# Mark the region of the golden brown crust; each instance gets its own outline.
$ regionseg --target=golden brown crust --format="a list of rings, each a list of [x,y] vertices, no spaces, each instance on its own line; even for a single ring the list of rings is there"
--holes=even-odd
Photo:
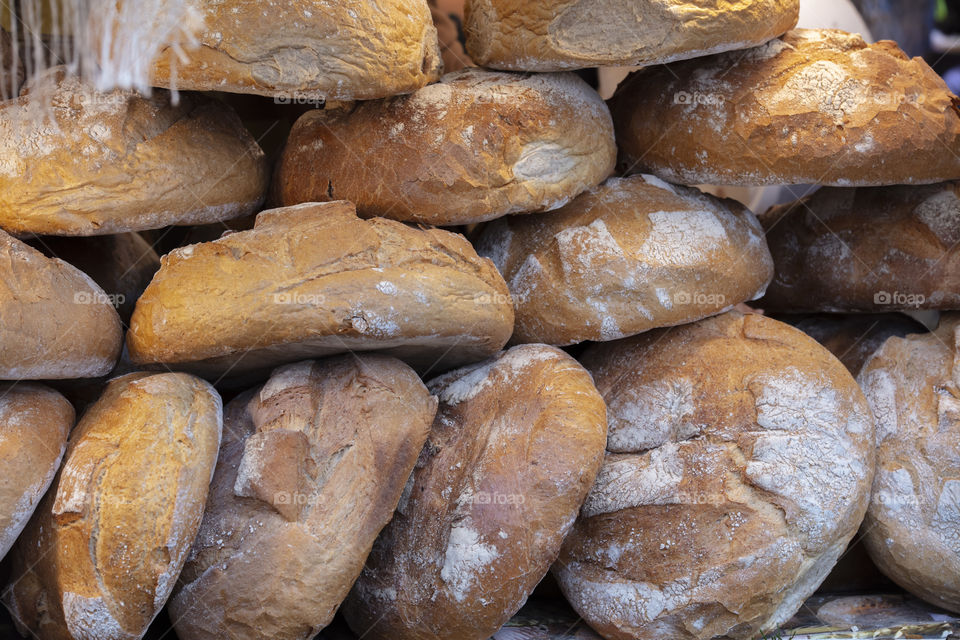
[[[587,192],[556,212],[503,218],[486,225],[476,243],[479,254],[492,259],[508,283],[515,302],[516,325],[512,341],[567,345],[587,340],[602,341],[617,339],[658,327],[688,323],[725,310],[761,295],[773,274],[773,265],[760,225],[751,212],[732,200],[720,200],[695,189],[670,185],[650,176],[613,179]]]
[[[195,3],[204,25],[199,35],[200,47],[185,52],[190,61],[183,63],[171,48],[162,49],[154,64],[153,83],[158,86],[174,85],[180,89],[250,93],[280,98],[288,102],[307,100],[365,100],[414,91],[437,78],[441,67],[437,33],[424,0],[366,0],[341,3],[321,0],[297,0],[293,1],[203,0]]]
[[[797,330],[764,316],[733,313],[593,347],[582,358],[607,403],[609,428],[606,461],[553,570],[565,594],[580,614],[608,640],[703,640],[714,637],[753,638],[784,623],[816,589],[856,532],[867,506],[872,475],[873,421],[864,396],[850,374],[828,351]]]
[[[105,292],[85,274],[63,261],[49,258],[0,230],[0,379],[63,379],[100,376],[109,372],[117,361],[122,345],[122,329],[120,319]]]
[[[328,624],[358,575],[379,531],[388,523],[430,430],[438,404],[414,372],[398,360],[377,355],[351,355],[320,362],[304,362],[276,369],[265,386],[242,395],[227,407],[224,442],[204,520],[171,605],[171,616],[180,640],[215,640],[230,636],[271,638],[275,640],[309,640]]]
[[[376,102],[360,103],[344,109],[310,111],[298,120],[287,142],[274,182],[281,204],[346,199],[356,203],[358,212],[365,217],[378,216],[438,225],[456,225],[487,220],[508,214],[557,209],[587,188],[600,183],[614,168],[616,152],[608,109],[593,89],[573,74],[511,74],[467,68],[413,94]]]
[[[12,232],[63,235],[97,235],[156,228],[176,224],[201,224],[252,213],[263,201],[268,185],[268,170],[263,152],[229,106],[201,96],[182,94],[174,107],[169,93],[158,89],[150,99],[129,91],[96,92],[56,67],[20,98],[0,104],[0,227]],[[49,103],[55,125],[43,120],[39,105]]]
[[[864,523],[865,541],[872,559],[883,572],[905,589],[935,605],[960,613],[960,462],[960,327],[960,313],[942,315],[940,326],[935,333],[890,338],[866,365],[858,378],[876,417],[877,439],[877,470],[869,509]]]
[[[419,367],[440,370],[485,358],[503,348],[513,330],[513,310],[506,284],[490,261],[479,258],[464,237],[437,229],[418,229],[385,219],[359,220],[351,203],[337,202],[276,209],[259,214],[254,230],[231,234],[220,240],[178,249],[163,257],[161,268],[138,302],[127,338],[131,359],[137,364],[162,363],[214,375],[243,372],[307,358],[353,351],[375,350],[394,355]]]
[[[761,216],[775,264],[776,274],[766,295],[758,304],[765,309],[775,311],[881,312],[885,311],[927,309],[960,309],[960,180],[932,185],[846,189],[825,188],[797,202],[773,208]]]
[[[61,461],[75,417],[74,409],[66,399],[55,391],[42,385],[26,383],[0,384],[0,495],[0,561],[10,549],[53,480]]]
[[[513,348],[488,361],[441,376],[428,385],[442,403],[430,437],[391,522],[380,537],[343,609],[353,630],[369,640],[434,640],[438,638],[484,640],[497,631],[520,607],[551,565],[601,462],[606,429],[606,410],[586,371],[567,354],[546,345],[524,345]]]
[[[799,12],[799,0],[743,0],[736,2],[717,0],[678,2],[674,0],[649,0],[642,2],[623,2],[619,0],[559,0],[547,3],[527,0],[467,0],[465,27],[468,51],[477,63],[490,68],[532,71],[553,71],[604,66],[652,65],[758,45],[782,34],[796,25]]]
[[[956,99],[939,76],[920,58],[909,59],[892,41],[867,44],[860,36],[833,30],[800,30],[746,52],[733,52],[638,72],[625,81],[611,102],[623,167],[625,171],[651,173],[675,183],[748,185],[810,183],[851,186],[930,183],[960,178],[960,115]]]
[[[172,591],[201,520],[221,434],[222,418],[220,398],[209,384],[186,374],[136,374],[119,377],[109,384],[100,400],[87,411],[73,432],[60,473],[12,553],[14,575],[19,577],[3,598],[18,624],[49,640],[136,640],[141,637]]]

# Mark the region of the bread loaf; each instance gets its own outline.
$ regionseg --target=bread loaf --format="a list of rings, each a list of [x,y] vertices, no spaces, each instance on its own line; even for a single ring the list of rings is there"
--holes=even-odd
[[[763,316],[732,312],[692,324],[591,347],[581,356],[608,405],[609,431],[605,463],[553,570],[571,605],[607,640],[755,638],[786,622],[820,584],[857,530],[866,509],[873,470],[873,422],[868,405],[852,376],[828,351],[794,328]]]
[[[38,384],[21,383],[13,385],[0,384],[0,509],[0,561],[6,555],[25,526],[37,505],[49,487],[59,467],[75,417],[73,408],[65,398],[50,388]]]
[[[42,82],[19,98],[0,104],[0,227],[10,232],[61,235],[100,235],[180,224],[199,224],[251,213],[263,202],[268,182],[267,164],[262,151],[234,113],[222,103],[194,95],[181,95],[175,106],[168,92],[159,90],[149,99],[128,91],[96,92],[59,68],[49,71],[57,78]],[[52,122],[45,121],[38,112],[39,105],[50,103]]]
[[[109,298],[102,289],[85,274],[61,260],[47,258],[39,252],[0,230],[0,366],[0,379],[63,379],[104,375],[112,369],[119,356],[122,340],[121,322]]]
[[[364,100],[413,91],[437,78],[441,65],[436,32],[426,0],[357,0],[345,3],[322,0],[292,0],[267,4],[245,0],[199,0],[192,3],[202,23],[198,47],[186,52],[187,62],[182,61],[181,54],[168,47],[161,50],[152,70],[156,86],[175,86],[182,89],[260,94],[291,103],[327,100]]]
[[[440,398],[440,408],[431,433],[393,519],[377,541],[364,569],[343,609],[354,632],[368,640],[487,640],[518,610],[553,562],[600,465],[605,437],[605,408],[588,375],[569,355],[546,345],[520,345],[483,363],[445,374],[428,385]]]
[[[759,45],[796,26],[799,12],[799,0],[749,0],[733,3],[718,0],[696,1],[650,0],[642,2],[623,2],[608,0],[562,0],[550,2],[539,0],[467,0],[465,29],[468,51],[477,63],[491,68],[530,71],[553,71],[604,66],[630,66],[655,64]]]
[[[348,356],[321,362],[302,362],[275,370],[266,385],[238,397],[225,410],[225,436],[204,520],[169,610],[179,640],[266,638],[277,640],[309,640],[328,624],[358,575],[377,535],[390,519],[430,429],[438,405],[413,370],[397,360],[377,355]]]
[[[935,605],[960,614],[960,415],[960,313],[942,315],[940,326],[935,333],[890,338],[865,366],[858,378],[876,417],[877,439],[877,471],[869,508],[864,525],[866,544],[872,558],[883,572],[905,589]]]
[[[281,205],[342,199],[356,203],[359,214],[438,225],[456,225],[488,220],[508,214],[557,209],[587,188],[595,186],[612,172],[617,158],[608,108],[592,88],[572,74],[539,75],[498,73],[475,69],[467,69],[443,76],[441,82],[406,96],[330,110],[312,110],[303,115],[293,128],[277,170],[275,188]]]
[[[767,310],[786,311],[873,312],[926,309],[960,309],[960,180],[932,185],[849,189],[825,188],[799,201],[773,208],[761,216],[775,264],[776,275],[760,305]]]
[[[71,437],[62,469],[11,554],[13,583],[1,596],[23,635],[30,633],[46,640],[135,640],[141,638],[170,595],[201,520],[221,434],[222,418],[220,398],[210,385],[183,373],[136,374],[120,377],[110,382],[100,400],[84,414]]]
[[[649,175],[612,180],[586,193],[556,212],[503,218],[486,225],[476,244],[479,254],[491,258],[508,283],[515,302],[516,324],[513,341],[567,345],[587,340],[613,340],[658,327],[689,323],[761,295],[772,276],[773,265],[759,224],[751,212],[732,200],[720,200],[694,189],[669,185]]]
[[[351,203],[339,202],[276,209],[259,214],[254,230],[232,234],[216,241],[178,249],[163,258],[161,268],[136,305],[127,339],[131,358],[136,364],[164,364],[210,375],[235,374],[302,359],[352,351],[377,350],[402,358],[423,369],[440,370],[484,359],[502,349],[513,329],[513,308],[505,282],[490,262],[479,258],[463,236],[435,229],[418,229],[385,219],[359,220]]]
[[[950,151],[960,147],[960,112],[957,99],[939,76],[921,58],[910,59],[890,40],[868,45],[860,36],[839,31],[800,29],[745,52],[733,52],[636,72],[621,85],[611,103],[624,171],[650,173],[669,181],[687,184],[755,185],[804,183],[855,186],[932,183],[960,178],[960,157]]]

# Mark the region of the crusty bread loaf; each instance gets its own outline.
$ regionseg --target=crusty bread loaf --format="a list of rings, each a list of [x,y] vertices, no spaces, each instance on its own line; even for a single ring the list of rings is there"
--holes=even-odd
[[[45,640],[138,640],[169,597],[199,526],[218,449],[222,422],[220,398],[209,384],[183,373],[137,374],[117,378],[109,384],[100,400],[86,412],[71,436],[62,469],[11,554],[14,583],[1,595],[23,635],[29,632]]]
[[[337,202],[282,208],[261,213],[253,230],[231,234],[217,241],[181,248],[162,258],[162,267],[138,302],[127,338],[131,359],[138,364],[162,363],[211,375],[234,374],[303,359],[351,351],[378,350],[404,359],[423,369],[442,370],[489,357],[503,347],[513,330],[513,310],[507,286],[490,261],[479,258],[464,237],[437,229],[418,229],[386,219],[359,220],[351,203]]]
[[[366,566],[343,608],[353,631],[367,640],[486,640],[516,613],[553,562],[601,463],[606,430],[605,406],[586,371],[566,353],[544,345],[520,345],[483,363],[446,374],[428,384],[440,399],[440,408],[429,439],[392,520],[377,541]]]
[[[195,95],[181,94],[175,106],[169,93],[158,89],[150,99],[128,91],[97,92],[57,68],[17,99],[0,104],[0,227],[10,232],[61,235],[97,235],[183,224],[202,224],[253,212],[263,201],[269,180],[264,153],[230,108],[219,102]],[[41,118],[38,105],[49,103],[52,123]]]
[[[49,487],[59,467],[75,417],[74,409],[65,398],[50,388],[38,384],[20,383],[15,385],[0,384],[0,495],[0,561],[5,556],[27,523],[34,510]]]
[[[556,212],[503,218],[487,224],[476,243],[479,254],[491,258],[508,283],[515,302],[516,324],[513,341],[567,345],[588,340],[613,340],[658,327],[689,323],[761,295],[772,277],[773,265],[760,225],[751,212],[732,200],[720,200],[694,189],[669,185],[649,175],[622,179],[611,179]]]
[[[440,82],[407,96],[305,113],[294,126],[277,170],[275,188],[280,204],[346,199],[356,203],[359,214],[441,225],[456,225],[488,220],[508,214],[557,209],[586,189],[604,180],[615,167],[616,151],[609,111],[596,92],[573,74],[513,74],[467,69],[444,76]]]
[[[444,71],[448,73],[473,65],[460,39],[460,35],[463,18],[463,3],[455,0],[445,0],[439,4],[436,0],[428,0],[434,24],[437,29],[440,49]]]
[[[799,316],[778,316],[778,319],[788,323],[815,339],[832,353],[845,365],[852,375],[857,376],[868,359],[892,336],[903,337],[912,333],[926,333],[924,325],[905,314],[895,313],[883,314],[818,314]]]
[[[873,471],[873,421],[865,398],[849,372],[825,349],[799,331],[765,316],[733,313],[590,348],[581,358],[608,404],[609,433],[605,463],[553,570],[565,594],[580,614],[608,640],[753,638],[776,628],[792,616],[820,584],[856,532],[866,510]]]
[[[180,640],[254,639],[309,640],[328,624],[358,575],[379,531],[388,523],[429,433],[438,405],[414,371],[398,360],[377,355],[349,355],[322,362],[302,362],[275,370],[266,385],[238,397],[225,409],[225,436],[204,520],[171,603],[170,614]]]
[[[924,309],[960,309],[960,180],[930,185],[848,189],[825,188],[799,201],[772,208],[761,216],[775,265],[775,277],[765,296],[758,304],[769,311],[875,312]]]
[[[88,275],[106,292],[108,301],[116,307],[122,321],[128,324],[136,302],[161,264],[159,257],[150,244],[140,234],[131,232],[114,235],[83,237],[66,237],[47,236],[26,240],[29,244],[49,257],[59,258],[76,267]]]
[[[112,369],[118,358],[122,342],[122,327],[117,313],[104,291],[83,272],[58,259],[51,259],[0,230],[0,318],[0,379],[63,379],[104,375]]]
[[[624,171],[651,173],[675,183],[747,185],[806,183],[857,186],[930,183],[960,178],[960,157],[951,151],[960,148],[960,112],[957,99],[939,76],[920,58],[909,59],[892,41],[867,44],[860,36],[834,30],[794,30],[764,45],[744,52],[732,52],[634,73],[622,84],[611,102]]]
[[[199,0],[192,3],[204,25],[199,33],[199,47],[186,51],[187,62],[181,59],[182,54],[169,47],[162,49],[154,64],[154,84],[165,87],[172,85],[182,89],[260,94],[292,102],[326,100],[364,100],[413,91],[437,78],[441,65],[436,32],[426,0],[356,0],[349,2],[329,2],[325,0],[292,0],[267,4],[245,0]]]
[[[733,3],[720,0],[693,1],[651,0],[628,2],[617,0],[467,0],[465,26],[468,52],[478,64],[492,68],[528,71],[553,71],[604,66],[629,66],[655,64],[759,45],[796,26],[799,12],[799,0],[749,0]]]
[[[867,548],[880,569],[908,591],[938,606],[960,613],[960,427],[960,313],[942,315],[940,326],[934,334],[890,338],[866,365],[858,378],[876,417],[877,438],[877,469],[870,505],[864,525]]]

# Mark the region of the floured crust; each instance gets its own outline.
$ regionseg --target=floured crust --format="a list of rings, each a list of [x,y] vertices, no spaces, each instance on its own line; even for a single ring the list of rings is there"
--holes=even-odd
[[[141,637],[170,594],[200,523],[219,444],[222,424],[220,398],[209,384],[185,374],[137,374],[116,378],[83,417],[71,437],[60,473],[12,553],[14,575],[23,576],[2,597],[21,629],[52,640],[135,640]]]
[[[585,370],[564,352],[544,345],[524,345],[510,349],[495,358],[436,378],[428,386],[440,398],[440,409],[431,434],[393,518],[377,542],[343,610],[354,632],[371,640],[423,640],[441,638],[479,639],[491,637],[520,607],[551,565],[601,462],[606,422],[604,405]]]
[[[782,34],[796,25],[799,13],[799,0],[744,0],[733,2],[714,0],[701,1],[649,0],[637,3],[618,0],[562,0],[546,3],[527,0],[467,0],[464,29],[467,35],[467,49],[476,63],[490,68],[529,71],[554,71],[602,66],[633,66],[663,63],[758,45]]]
[[[118,360],[122,344],[122,329],[119,316],[104,291],[88,276],[65,262],[47,257],[4,232],[0,230],[0,379],[66,379],[106,375]]]
[[[864,528],[866,545],[872,559],[883,572],[905,589],[935,605],[960,613],[960,410],[960,313],[942,315],[939,328],[932,334],[890,338],[865,366],[858,379],[876,416],[877,438],[877,472]]]
[[[150,99],[129,91],[97,92],[56,68],[18,99],[0,104],[0,227],[12,233],[32,233],[58,235],[98,235],[157,228],[178,224],[203,224],[253,213],[263,201],[269,181],[265,155],[230,107],[201,96],[181,94],[175,107],[168,92],[158,89]],[[41,119],[39,105],[50,103],[53,121]]]
[[[909,59],[891,40],[868,45],[860,36],[839,31],[799,29],[746,52],[733,52],[638,72],[625,81],[611,102],[624,171],[646,172],[676,183],[747,185],[811,183],[845,186],[924,184],[960,178],[960,116],[957,99],[938,75],[920,58]]]
[[[825,188],[797,202],[772,208],[761,217],[776,267],[776,274],[766,295],[758,304],[766,310],[781,311],[878,312],[897,310],[937,309],[960,309],[960,180],[932,185],[849,189]]]
[[[385,219],[359,220],[350,203],[338,202],[276,209],[260,213],[254,230],[234,233],[216,241],[180,248],[162,258],[162,267],[137,303],[127,338],[131,359],[136,365],[161,363],[210,375],[251,371],[301,359],[354,351],[380,350],[426,369],[440,370],[483,359],[502,349],[513,329],[513,308],[505,282],[490,262],[480,258],[461,235],[434,229],[419,229]]]
[[[784,623],[816,589],[856,532],[866,509],[872,475],[873,422],[866,401],[851,375],[831,354],[795,329],[766,317],[733,312],[691,324],[592,347],[582,358],[607,403],[609,427],[606,461],[553,570],[566,596],[582,616],[608,640],[753,638]]]
[[[246,393],[228,405],[225,414],[225,438],[204,520],[169,610],[180,640],[218,640],[228,636],[271,638],[277,640],[309,640],[328,624],[358,575],[377,535],[392,515],[432,424],[437,404],[413,370],[397,360],[377,355],[352,355],[321,362],[305,362],[278,368],[264,386]]]
[[[6,555],[25,526],[37,505],[49,487],[59,467],[75,417],[73,406],[57,392],[42,385],[19,383],[14,385],[0,384],[0,468],[3,472],[0,476],[0,561]]]
[[[365,0],[340,3],[321,0],[257,0],[203,0],[194,3],[204,24],[199,34],[200,47],[187,51],[185,64],[171,48],[162,49],[154,64],[153,82],[158,86],[175,86],[181,89],[257,94],[281,98],[293,103],[309,100],[365,100],[414,91],[437,78],[441,65],[437,33],[424,0]]]
[[[503,218],[486,225],[476,243],[479,254],[491,258],[508,283],[516,305],[516,326],[512,341],[567,345],[587,340],[602,341],[618,339],[658,327],[689,323],[762,295],[773,274],[773,264],[760,226],[752,213],[734,201],[718,199],[694,189],[670,185],[649,175],[620,179],[611,179],[556,212]]]
[[[487,220],[508,214],[557,209],[587,188],[599,183],[614,170],[616,151],[609,111],[595,91],[573,74],[506,74],[472,68],[445,75],[440,82],[409,95],[327,111],[313,110],[301,117],[293,128],[274,179],[281,204],[344,199],[356,202],[359,214],[441,225],[456,225]]]

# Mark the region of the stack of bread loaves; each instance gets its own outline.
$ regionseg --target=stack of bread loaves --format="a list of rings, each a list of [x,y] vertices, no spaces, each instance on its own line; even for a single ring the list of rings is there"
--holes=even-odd
[[[0,368],[0,598],[21,634],[43,640],[139,640],[149,633],[186,640],[308,640],[316,636],[381,640],[498,640],[544,578],[587,624],[575,637],[611,640],[753,638],[780,629],[822,584],[862,525],[870,555],[890,579],[940,607],[960,612],[960,318],[946,314],[934,334],[902,316],[770,318],[744,305],[755,300],[774,312],[960,311],[960,102],[923,61],[841,31],[795,29],[799,0],[698,1],[466,0],[462,16],[450,3],[419,0],[184,1],[178,35],[145,61],[120,51],[138,27],[128,19],[102,29],[107,16],[149,14],[158,8],[98,0],[22,0],[29,11],[0,13],[15,51],[33,17],[84,8],[105,40],[58,34],[115,73],[115,87],[93,84],[86,64],[9,66],[0,80],[21,90],[0,108]],[[832,186],[761,215],[703,185],[786,185],[800,182]],[[606,103],[580,71],[603,65],[642,65]],[[287,122],[282,145],[260,144],[247,127],[268,112]]]

